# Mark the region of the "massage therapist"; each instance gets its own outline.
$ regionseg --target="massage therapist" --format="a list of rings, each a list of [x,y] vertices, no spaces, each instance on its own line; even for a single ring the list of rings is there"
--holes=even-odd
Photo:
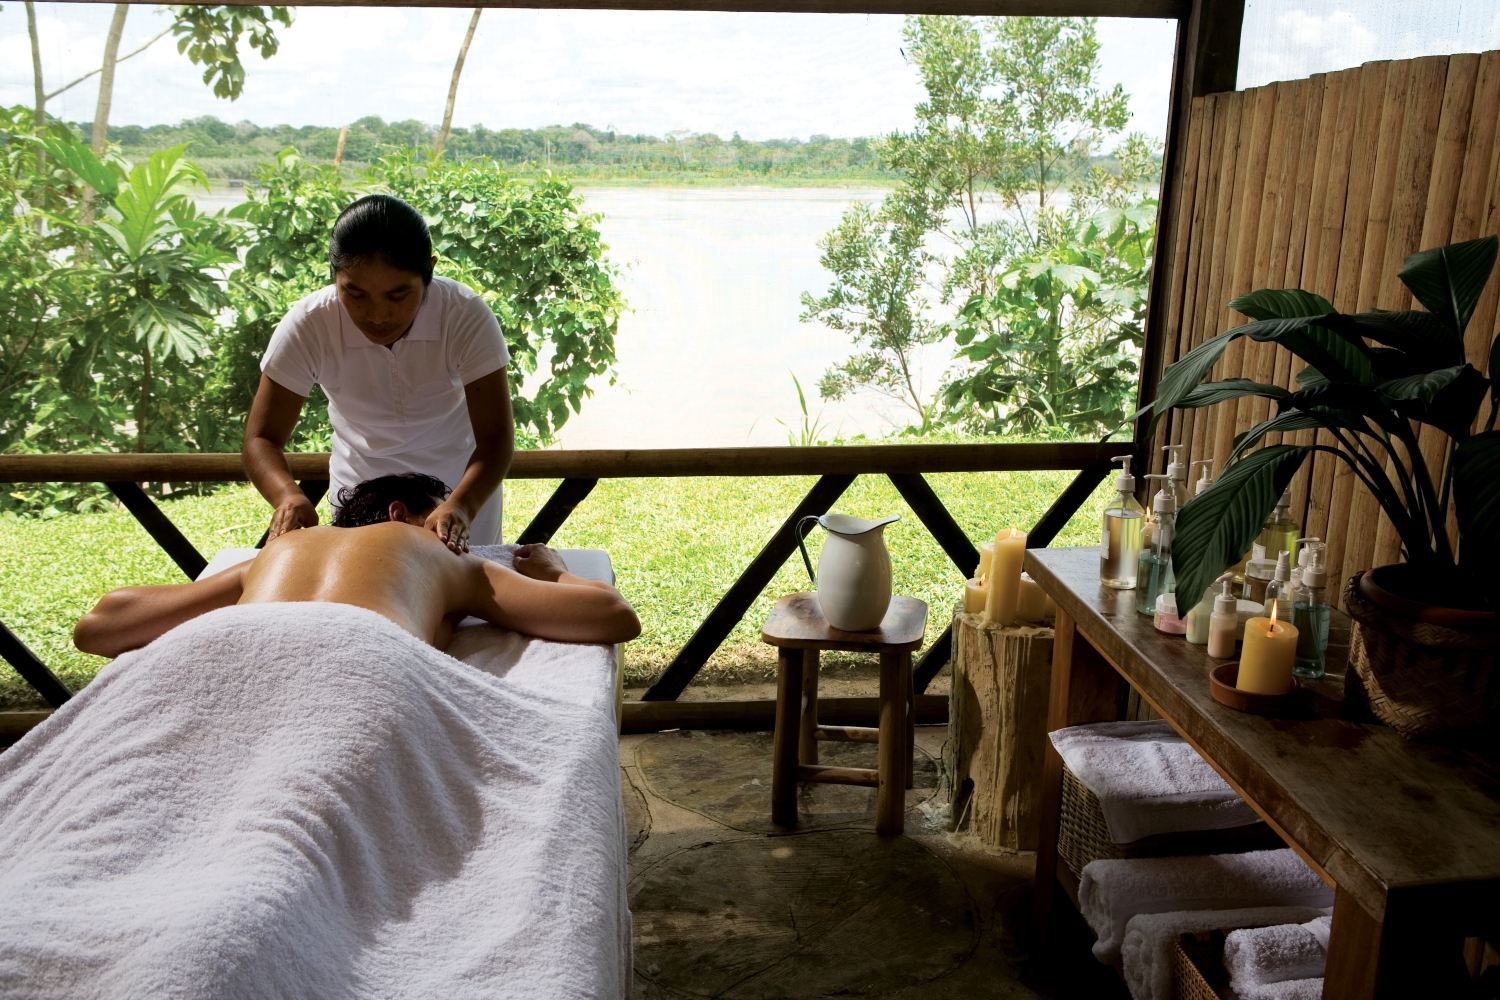
[[[436,259],[427,225],[411,205],[388,195],[369,195],[347,206],[334,225],[328,253],[333,284],[297,302],[279,324],[262,359],[259,387],[248,419],[242,452],[246,470],[260,492],[275,508],[267,538],[319,523],[315,507],[293,479],[284,452],[313,384],[323,386],[333,429],[329,493],[386,474],[417,472],[435,476],[453,490],[425,523],[455,552],[500,541],[501,483],[513,459],[514,427],[507,377],[508,349],[490,306],[466,285],[432,274]]]

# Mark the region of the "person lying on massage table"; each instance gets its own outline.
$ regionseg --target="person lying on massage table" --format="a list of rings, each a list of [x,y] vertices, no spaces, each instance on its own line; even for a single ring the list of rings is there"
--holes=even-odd
[[[470,616],[535,637],[563,642],[618,643],[638,637],[641,624],[629,603],[609,584],[569,574],[559,554],[543,545],[523,545],[515,554],[513,570],[468,554],[454,554],[424,523],[450,490],[437,478],[414,473],[379,477],[339,491],[332,525],[295,530],[274,538],[254,559],[193,583],[120,588],[109,593],[74,627],[74,643],[82,651],[112,658],[143,646],[190,619],[233,604],[330,601],[373,610],[439,650],[447,647],[457,622]]]

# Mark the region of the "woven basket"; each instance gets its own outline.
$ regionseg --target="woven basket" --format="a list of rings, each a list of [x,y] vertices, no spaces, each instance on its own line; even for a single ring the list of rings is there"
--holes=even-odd
[[[1344,596],[1353,624],[1348,661],[1365,689],[1372,712],[1406,738],[1432,736],[1452,730],[1488,724],[1500,719],[1500,671],[1497,666],[1500,633],[1462,631],[1391,613],[1367,600],[1358,590],[1359,574],[1348,581]]]
[[[1262,823],[1227,829],[1153,835],[1130,843],[1118,844],[1112,841],[1098,798],[1064,764],[1057,854],[1077,876],[1086,865],[1095,860],[1108,859],[1233,853],[1280,848],[1286,846],[1269,827]]]
[[[1174,951],[1175,974],[1178,1000],[1222,1000],[1222,995],[1216,987],[1226,985],[1222,962],[1225,934],[1221,931],[1182,934]]]

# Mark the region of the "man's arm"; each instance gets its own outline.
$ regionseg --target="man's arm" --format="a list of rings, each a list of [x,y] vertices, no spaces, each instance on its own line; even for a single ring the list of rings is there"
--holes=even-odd
[[[74,627],[74,644],[81,651],[112,658],[145,645],[180,624],[208,612],[237,603],[243,592],[244,579],[251,561],[247,561],[203,580],[190,583],[121,588],[108,593]]]
[[[522,633],[556,641],[588,643],[618,643],[636,638],[641,632],[639,620],[628,602],[609,584],[568,574],[560,556],[543,545],[523,546],[516,554],[517,571],[473,558],[466,613]]]

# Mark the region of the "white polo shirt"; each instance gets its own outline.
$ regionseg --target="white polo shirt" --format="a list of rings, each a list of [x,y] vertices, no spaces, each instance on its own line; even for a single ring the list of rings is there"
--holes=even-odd
[[[408,334],[388,348],[370,342],[353,323],[339,301],[333,285],[320,290],[294,304],[273,334],[260,366],[264,374],[283,387],[305,397],[315,383],[324,387],[333,431],[330,495],[336,498],[338,489],[381,475],[415,472],[436,476],[451,488],[458,484],[476,444],[467,410],[464,386],[507,365],[510,357],[499,325],[490,307],[471,289],[450,279],[434,276]]]

